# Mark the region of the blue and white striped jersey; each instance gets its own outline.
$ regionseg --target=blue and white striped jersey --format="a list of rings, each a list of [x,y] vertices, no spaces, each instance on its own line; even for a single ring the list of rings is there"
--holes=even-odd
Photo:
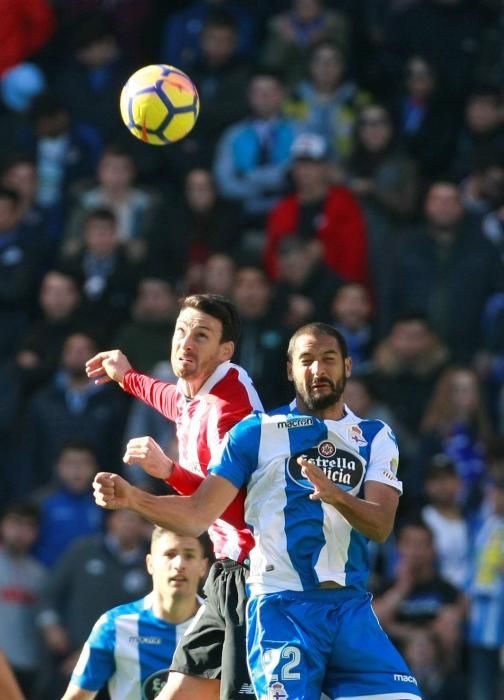
[[[111,700],[153,700],[159,693],[166,682],[168,672],[176,645],[194,619],[194,617],[177,626],[154,616],[152,609],[153,597],[152,593],[140,600],[111,609],[99,618],[84,646],[71,678],[71,683],[86,690],[98,690],[107,685]]]
[[[317,464],[334,483],[352,495],[363,496],[363,485],[366,480],[379,481],[402,492],[402,483],[397,479],[398,457],[397,441],[389,426],[382,421],[360,419],[345,406],[345,416],[339,420],[320,420],[313,416],[302,415],[295,408],[284,414],[267,414],[255,413],[241,421],[228,434],[219,463],[210,466],[211,472],[227,479],[239,488],[247,484],[245,511],[246,522],[253,528],[256,545],[250,554],[251,566],[248,582],[252,595],[287,590],[308,590],[316,588],[323,581],[334,581],[342,585],[365,589],[368,576],[367,538],[355,530],[333,506],[308,499],[314,487],[303,475],[296,459],[302,455]]]

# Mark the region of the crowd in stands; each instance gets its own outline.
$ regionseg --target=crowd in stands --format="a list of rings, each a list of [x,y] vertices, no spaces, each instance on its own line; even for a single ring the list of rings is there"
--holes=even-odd
[[[345,395],[350,408],[362,417],[383,419],[391,425],[399,442],[404,489],[395,534],[385,546],[371,547],[376,613],[418,678],[425,700],[497,700],[504,648],[504,11],[497,0],[170,0],[0,0],[0,437],[4,451],[0,466],[0,646],[30,700],[58,700],[95,619],[106,609],[145,595],[149,582],[143,565],[150,529],[130,513],[105,514],[92,500],[90,485],[98,468],[117,472],[158,493],[160,486],[121,460],[128,438],[150,434],[174,457],[177,451],[172,425],[110,385],[96,385],[86,377],[84,362],[100,350],[118,346],[138,370],[171,380],[170,341],[180,296],[193,292],[215,292],[233,298],[244,324],[234,360],[249,371],[267,410],[293,398],[284,369],[289,334],[311,319],[333,323],[346,337],[355,367]],[[193,131],[183,140],[165,147],[148,146],[135,139],[120,121],[118,98],[127,76],[144,64],[164,62],[189,73],[201,96],[201,114]]]

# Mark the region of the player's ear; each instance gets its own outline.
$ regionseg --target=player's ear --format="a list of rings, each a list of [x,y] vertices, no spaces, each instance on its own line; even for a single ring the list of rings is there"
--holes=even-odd
[[[350,378],[352,371],[352,361],[351,357],[347,357],[344,362],[345,364],[345,374],[346,378]]]
[[[146,556],[146,567],[149,574],[151,575],[153,574],[152,557],[152,556],[149,552]]]
[[[220,356],[222,362],[226,361],[231,360],[235,350],[235,346],[233,341],[227,341],[220,344]]]
[[[292,368],[292,363],[289,361],[287,361],[287,376],[288,380],[292,382],[293,381]]]

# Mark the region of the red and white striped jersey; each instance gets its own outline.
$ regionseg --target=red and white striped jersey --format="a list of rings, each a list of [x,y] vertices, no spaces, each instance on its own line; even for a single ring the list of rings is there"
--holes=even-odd
[[[208,467],[213,457],[219,453],[222,439],[235,424],[255,410],[262,410],[262,404],[249,376],[243,368],[230,362],[221,363],[193,398],[184,396],[180,380],[177,384],[166,383],[132,370],[126,373],[123,384],[126,391],[154,408],[167,418],[175,422],[179,447],[180,465],[175,465],[168,483],[184,496],[193,493],[207,474]],[[243,490],[224,514],[225,519],[219,519],[210,527],[209,532],[217,558],[228,558],[241,562],[245,560],[254,544],[253,537],[244,520],[244,503],[245,493]]]

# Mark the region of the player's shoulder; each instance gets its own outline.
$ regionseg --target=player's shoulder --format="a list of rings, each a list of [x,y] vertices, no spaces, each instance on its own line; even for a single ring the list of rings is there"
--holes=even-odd
[[[381,438],[389,438],[397,442],[395,435],[389,425],[384,421],[380,419],[369,418],[362,418],[354,413],[345,405],[345,416],[342,422],[347,428],[348,435],[351,440],[357,443],[361,442],[369,444],[379,436]]]
[[[216,405],[219,412],[223,413],[227,412],[240,413],[256,410],[262,410],[262,404],[255,388],[252,380],[245,369],[240,366],[233,363],[227,362],[217,369],[217,380],[210,390],[206,398],[207,402]]]
[[[104,622],[115,624],[122,618],[140,617],[143,613],[152,609],[152,594],[149,595],[137,600],[119,605],[106,611],[102,617]]]

